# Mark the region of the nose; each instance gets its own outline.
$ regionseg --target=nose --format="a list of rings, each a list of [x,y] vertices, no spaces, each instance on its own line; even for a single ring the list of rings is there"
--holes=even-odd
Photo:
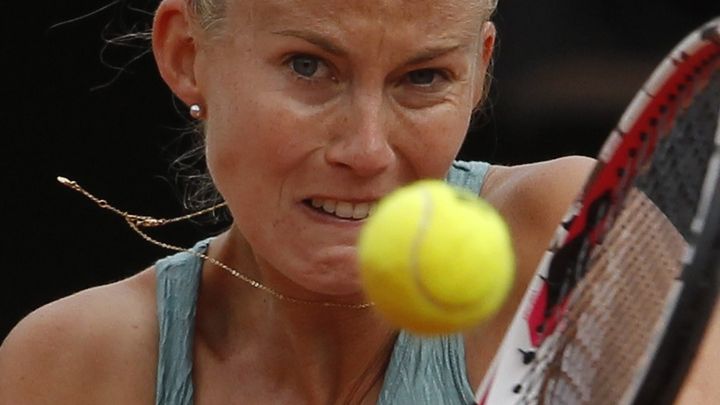
[[[369,177],[377,175],[388,169],[395,161],[396,155],[389,138],[389,112],[383,104],[383,95],[379,91],[378,94],[365,93],[352,98],[348,103],[338,125],[334,129],[335,135],[326,149],[325,156],[327,162],[334,166],[342,167],[351,171],[358,176]]]

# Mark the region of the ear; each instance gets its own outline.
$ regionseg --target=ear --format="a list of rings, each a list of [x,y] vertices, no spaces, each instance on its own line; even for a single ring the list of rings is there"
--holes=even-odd
[[[184,0],[163,0],[157,9],[153,23],[152,46],[155,59],[161,76],[176,96],[188,105],[202,101],[195,77],[195,66],[196,48],[192,28],[192,22]]]
[[[494,23],[490,21],[485,21],[481,31],[481,47],[478,51],[478,59],[475,86],[473,97],[474,105],[477,107],[483,100],[485,93],[485,86],[489,85],[487,72],[491,64],[496,38],[496,29]]]
[[[482,47],[482,59],[483,65],[487,66],[490,64],[495,44],[496,36],[497,34],[495,24],[491,21],[486,21],[483,25],[481,33]]]

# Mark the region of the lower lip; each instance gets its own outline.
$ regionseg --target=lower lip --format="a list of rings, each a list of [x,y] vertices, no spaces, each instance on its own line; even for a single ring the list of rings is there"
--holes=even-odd
[[[327,214],[317,209],[311,207],[304,203],[299,203],[304,210],[314,221],[332,225],[336,226],[347,227],[361,227],[366,222],[367,218],[361,220],[345,219],[329,214]]]

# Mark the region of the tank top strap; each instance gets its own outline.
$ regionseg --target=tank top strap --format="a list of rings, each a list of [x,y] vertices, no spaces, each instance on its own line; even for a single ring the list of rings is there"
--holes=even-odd
[[[446,181],[451,184],[468,189],[478,195],[479,195],[490,167],[490,163],[479,161],[454,161],[446,177]]]
[[[192,253],[182,252],[160,260],[156,263],[157,299],[157,312],[159,332],[159,339],[156,390],[156,405],[192,405],[193,401],[192,365],[193,341],[197,297],[203,261]],[[206,239],[197,243],[192,250],[201,253],[206,253],[210,239]]]

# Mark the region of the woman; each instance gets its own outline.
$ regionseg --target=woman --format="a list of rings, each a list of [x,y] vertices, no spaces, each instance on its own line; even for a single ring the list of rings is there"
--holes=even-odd
[[[593,161],[575,157],[515,167],[452,163],[465,136],[473,110],[481,102],[495,37],[494,25],[488,20],[495,6],[492,0],[337,1],[301,0],[162,0],[153,26],[153,50],[161,75],[176,96],[188,105],[193,116],[204,123],[208,168],[235,221],[229,230],[195,248],[267,288],[256,289],[219,267],[188,254],[168,258],[126,280],[82,292],[39,309],[22,321],[7,339],[0,352],[0,404],[173,404],[282,403],[337,404],[470,403],[523,291],[562,214],[581,187]],[[518,281],[507,307],[494,320],[460,336],[433,343],[416,340],[391,328],[365,305],[355,269],[355,239],[374,202],[397,187],[421,178],[447,177],[472,186],[505,216],[513,232],[518,264]],[[426,377],[427,364],[414,363],[401,353],[426,349],[454,359]],[[312,305],[297,300],[330,304]]]

